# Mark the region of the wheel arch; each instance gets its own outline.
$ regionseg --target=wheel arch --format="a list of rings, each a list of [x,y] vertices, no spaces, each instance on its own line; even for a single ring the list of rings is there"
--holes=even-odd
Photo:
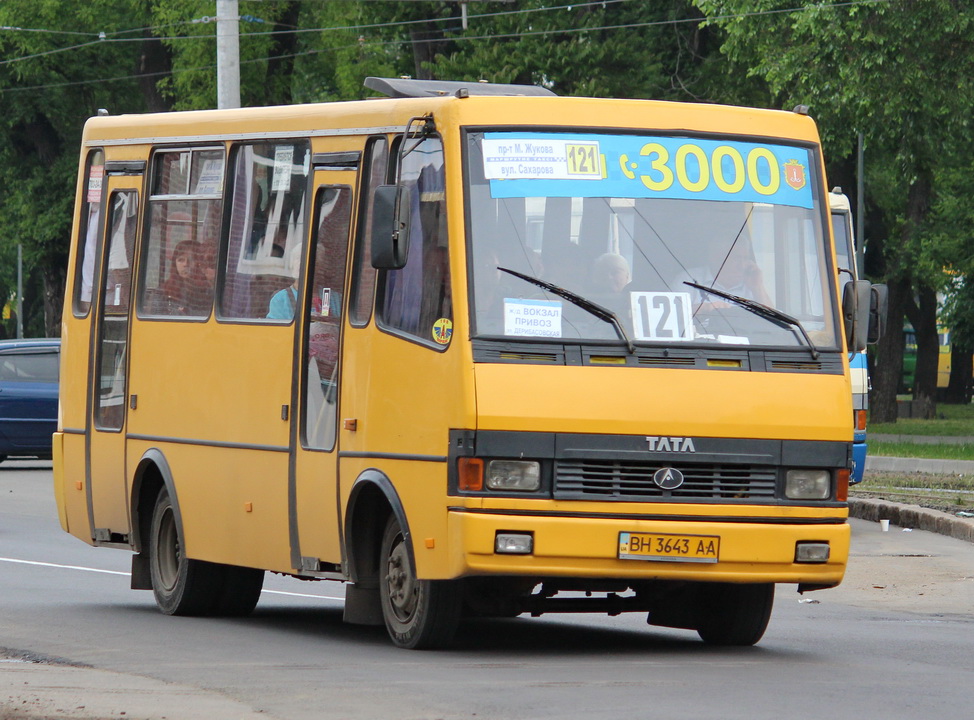
[[[131,544],[136,552],[141,554],[148,550],[147,545],[155,502],[161,489],[165,489],[172,501],[174,517],[181,536],[183,527],[179,504],[171,471],[164,454],[158,448],[151,448],[145,452],[139,462],[134,475],[130,503],[132,522],[132,533]]]
[[[346,507],[344,541],[347,564],[347,574],[351,582],[359,584],[378,577],[378,557],[383,533],[389,516],[394,515],[402,531],[411,562],[415,563],[414,551],[406,513],[401,500],[392,482],[387,475],[378,469],[371,468],[362,472],[353,483]]]

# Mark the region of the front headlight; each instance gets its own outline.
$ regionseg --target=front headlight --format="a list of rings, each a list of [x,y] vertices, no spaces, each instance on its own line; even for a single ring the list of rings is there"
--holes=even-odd
[[[785,496],[790,499],[801,500],[825,500],[831,496],[831,473],[826,470],[803,469],[799,470],[787,470],[785,484]]]
[[[492,490],[511,491],[523,491],[527,492],[536,491],[540,488],[540,463],[536,461],[504,460],[492,460],[487,464],[486,481],[486,487]]]

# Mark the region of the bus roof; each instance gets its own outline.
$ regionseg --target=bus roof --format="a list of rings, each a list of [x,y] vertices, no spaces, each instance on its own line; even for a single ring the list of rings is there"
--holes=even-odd
[[[534,94],[507,95],[500,90],[488,94],[489,83],[444,83],[441,87],[424,80],[425,86],[409,86],[422,96],[216,110],[203,110],[91,117],[85,125],[84,140],[86,146],[152,144],[218,141],[230,139],[269,139],[299,136],[353,135],[401,132],[409,119],[433,113],[440,126],[511,126],[541,128],[569,127],[602,130],[645,130],[683,133],[710,132],[756,137],[779,137],[815,143],[820,140],[813,120],[803,113],[707,104],[628,99],[587,98],[555,96],[543,88],[501,85],[493,88],[526,88]],[[454,88],[454,94],[424,94],[437,89]],[[404,92],[402,85],[390,80],[388,88]],[[455,93],[463,87],[471,90],[467,95]]]

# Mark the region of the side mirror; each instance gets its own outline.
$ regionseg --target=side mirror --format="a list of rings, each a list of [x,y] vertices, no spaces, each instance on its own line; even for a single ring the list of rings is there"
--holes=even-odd
[[[843,320],[848,348],[850,352],[861,352],[866,348],[870,314],[872,287],[868,281],[862,280],[855,280],[846,283],[843,290],[842,305]]]
[[[382,185],[375,188],[372,203],[372,222],[370,242],[371,246],[371,264],[375,269],[400,269],[405,266],[408,252],[411,208],[408,196],[404,197],[403,188],[397,185]]]
[[[867,339],[868,344],[874,344],[878,342],[885,333],[888,313],[888,287],[884,284],[873,284],[871,288],[869,317]]]

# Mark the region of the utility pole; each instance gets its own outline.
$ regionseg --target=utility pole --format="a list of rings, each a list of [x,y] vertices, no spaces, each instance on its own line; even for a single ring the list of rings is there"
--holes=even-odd
[[[18,243],[17,250],[17,290],[16,313],[16,330],[18,339],[23,339],[23,305],[22,301],[23,295],[22,251],[22,245]]]
[[[238,0],[216,0],[217,24],[217,64],[218,108],[240,108],[239,43],[239,9]]]
[[[856,263],[858,271],[858,277],[865,278],[864,257],[865,248],[864,201],[864,133],[860,132],[858,136],[857,167],[857,204],[855,230]]]

